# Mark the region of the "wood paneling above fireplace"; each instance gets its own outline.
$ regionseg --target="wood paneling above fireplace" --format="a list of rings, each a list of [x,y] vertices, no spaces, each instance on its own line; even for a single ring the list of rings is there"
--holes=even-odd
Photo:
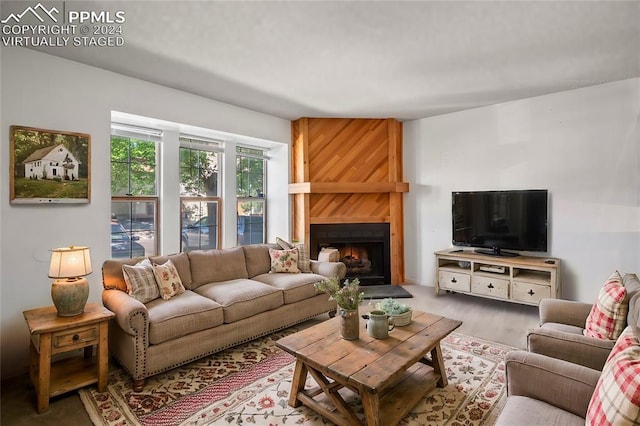
[[[310,224],[353,223],[389,223],[391,230],[391,279],[393,284],[404,282],[403,221],[403,193],[409,190],[409,184],[402,181],[402,124],[394,119],[303,118],[292,122],[292,182],[288,188],[293,197],[293,215],[294,237],[302,241],[309,241]]]

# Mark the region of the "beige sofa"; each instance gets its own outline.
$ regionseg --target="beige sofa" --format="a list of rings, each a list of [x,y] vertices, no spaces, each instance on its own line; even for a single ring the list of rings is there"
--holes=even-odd
[[[224,349],[287,327],[321,314],[335,312],[336,304],[326,294],[317,292],[313,284],[331,276],[344,277],[346,269],[343,263],[310,261],[312,273],[270,273],[269,248],[280,249],[276,245],[263,244],[245,246],[222,250],[199,250],[167,256],[152,257],[150,261],[161,264],[171,259],[186,290],[168,300],[159,298],[144,304],[127,294],[122,268],[124,264],[133,265],[142,259],[106,260],[102,267],[104,291],[102,295],[103,305],[117,315],[110,323],[109,336],[109,351],[132,377],[134,390],[141,391],[146,378]]]

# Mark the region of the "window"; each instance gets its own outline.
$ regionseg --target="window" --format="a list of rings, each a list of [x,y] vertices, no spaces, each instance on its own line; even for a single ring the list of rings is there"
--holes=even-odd
[[[237,225],[237,245],[263,243],[265,239],[265,173],[266,155],[262,149],[237,146],[236,152],[236,165]]]
[[[156,255],[158,251],[158,197],[157,193],[158,183],[158,159],[159,151],[157,145],[161,140],[162,134],[159,130],[127,126],[113,123],[111,139],[111,191],[112,195],[111,212],[111,258],[125,258]]]
[[[202,138],[182,136],[180,140],[180,163],[181,221],[180,227],[181,237],[181,251],[187,251],[197,249],[213,249],[220,247],[221,237],[221,211],[220,186],[221,143],[213,140],[206,140]]]

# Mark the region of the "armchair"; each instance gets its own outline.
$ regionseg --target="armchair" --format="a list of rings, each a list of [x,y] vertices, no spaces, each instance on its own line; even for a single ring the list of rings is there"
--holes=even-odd
[[[562,360],[524,351],[514,351],[506,354],[507,401],[497,421],[496,426],[529,425],[559,426],[584,425],[588,407],[601,374],[599,371]]]
[[[608,356],[615,344],[615,340],[611,340],[588,337],[583,334],[586,321],[592,306],[591,304],[558,299],[543,299],[539,305],[540,327],[527,331],[527,347],[528,351],[567,361],[601,371]],[[638,319],[640,315],[640,299],[634,296],[640,292],[640,282],[635,274],[626,274],[623,278],[623,284],[627,291],[627,297],[629,301],[629,309],[627,317],[627,323],[636,327],[640,326]]]

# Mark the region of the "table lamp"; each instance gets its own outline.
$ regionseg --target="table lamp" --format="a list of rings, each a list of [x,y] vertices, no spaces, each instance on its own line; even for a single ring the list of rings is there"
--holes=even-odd
[[[69,247],[52,249],[49,277],[57,279],[53,281],[51,292],[51,296],[59,316],[66,317],[76,316],[82,314],[89,295],[89,287],[88,282],[83,276],[90,274],[92,270],[90,258],[90,252],[88,247],[77,247],[71,246]]]

